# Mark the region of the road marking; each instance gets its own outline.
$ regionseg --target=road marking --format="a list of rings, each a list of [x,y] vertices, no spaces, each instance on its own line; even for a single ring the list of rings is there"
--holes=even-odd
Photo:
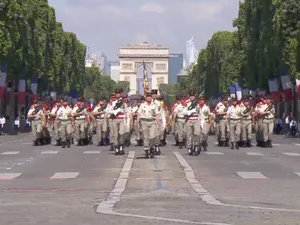
[[[246,154],[250,156],[263,156],[264,154],[257,152],[247,152]]]
[[[52,179],[71,179],[76,178],[79,174],[79,172],[57,172],[59,173],[55,173],[52,177],[49,178]]]
[[[12,180],[20,176],[22,174],[20,173],[0,173],[0,180]]]
[[[273,146],[280,146],[280,144],[273,143],[275,144],[272,143]]]
[[[101,151],[84,151],[83,154],[100,154]]]
[[[245,179],[269,179],[261,173],[259,172],[237,172],[237,174],[241,177]]]
[[[294,173],[300,177],[300,172],[296,172]]]
[[[224,153],[220,152],[204,152],[208,155],[224,155]]]
[[[50,151],[44,151],[40,153],[42,154],[58,154],[58,151],[52,151],[48,150]]]
[[[126,190],[125,189],[129,176],[130,171],[131,171],[135,153],[134,151],[130,151],[128,155],[128,157],[124,164],[123,168],[113,190],[109,193],[105,201],[100,202],[97,207],[96,212],[98,213],[110,215],[114,215],[126,217],[140,218],[144,219],[162,221],[178,223],[192,224],[209,225],[231,225],[229,224],[221,223],[201,222],[197,222],[185,220],[176,219],[160,217],[148,216],[131,214],[127,213],[122,213],[114,212],[113,210],[116,203],[121,200],[122,193]]]
[[[4,152],[0,154],[2,155],[15,155],[20,153],[20,151],[7,151],[9,152]]]
[[[300,154],[298,153],[281,153],[288,156],[300,156]]]

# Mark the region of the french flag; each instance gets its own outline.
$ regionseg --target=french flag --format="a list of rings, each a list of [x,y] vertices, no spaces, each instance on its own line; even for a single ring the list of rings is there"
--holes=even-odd
[[[73,89],[71,89],[69,93],[69,98],[68,98],[73,106],[74,105],[77,103],[77,97],[78,99],[77,95],[77,91]]]
[[[19,80],[18,89],[18,104],[23,105],[27,104],[26,103],[26,83],[25,79],[21,79]]]
[[[297,89],[298,99],[300,99],[300,79],[296,79],[296,89],[297,87],[296,91]]]
[[[235,91],[238,102],[239,101],[242,99],[242,89],[236,81],[235,86]]]
[[[38,80],[38,76],[33,76],[31,82],[31,86],[30,86],[32,94],[32,100],[36,100],[37,98],[37,92]]]
[[[230,99],[231,98],[232,98],[236,97],[235,88],[234,86],[229,86]]]
[[[5,64],[1,66],[0,86],[0,102],[3,96],[4,90],[6,85],[6,81],[7,75],[8,66],[9,65]]]
[[[277,79],[273,78],[275,79],[270,79],[268,80],[269,88],[271,94],[273,98],[274,102],[280,102],[280,93],[278,88]]]
[[[282,75],[281,78],[282,87],[284,94],[284,101],[287,102],[291,102],[293,100],[293,96],[292,85],[290,78],[288,75]]]

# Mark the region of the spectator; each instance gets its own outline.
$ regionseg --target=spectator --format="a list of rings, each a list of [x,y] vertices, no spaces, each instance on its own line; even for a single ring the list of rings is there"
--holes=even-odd
[[[278,117],[277,117],[275,121],[275,131],[277,135],[279,135],[282,129],[282,119]]]
[[[292,137],[295,137],[296,136],[297,126],[297,121],[293,118],[290,123],[290,129]]]

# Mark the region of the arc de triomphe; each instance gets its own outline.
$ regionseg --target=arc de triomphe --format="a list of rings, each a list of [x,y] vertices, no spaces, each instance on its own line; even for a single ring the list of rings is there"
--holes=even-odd
[[[130,45],[120,48],[119,52],[120,66],[120,81],[130,81],[130,94],[137,94],[135,93],[144,94],[143,83],[143,61],[145,62],[147,70],[148,76],[149,90],[154,89],[158,89],[159,84],[164,83],[168,84],[169,60],[169,54],[170,56],[169,48],[160,45],[150,44],[147,42],[143,42],[142,44],[136,45]]]

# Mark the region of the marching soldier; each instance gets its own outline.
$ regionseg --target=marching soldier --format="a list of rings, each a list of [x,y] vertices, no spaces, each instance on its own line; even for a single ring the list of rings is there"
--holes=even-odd
[[[131,126],[130,128],[131,121],[130,123],[131,117],[131,113],[132,109],[129,103],[128,98],[125,98],[124,101],[125,107],[126,105],[125,109],[126,108],[125,114],[125,118],[124,125],[125,123],[124,132],[125,130],[124,139],[124,143],[126,147],[129,147],[131,143],[130,140],[131,142]]]
[[[112,107],[112,103],[116,101],[117,99],[114,93],[109,103],[108,104],[106,112],[107,110],[107,112],[105,116],[108,121],[109,132],[110,146],[110,151],[114,151],[115,150],[114,147],[114,141],[113,124],[113,119],[112,115],[108,113],[110,108]]]
[[[241,104],[242,116],[242,146],[245,147],[252,147],[251,141],[252,139],[252,127],[253,121],[252,108],[250,105],[248,96],[243,99],[243,104]]]
[[[93,111],[92,114],[95,118],[96,120],[96,132],[98,140],[98,146],[100,146],[106,142],[107,128],[107,120],[105,116],[107,106],[107,102],[106,99],[102,98],[96,106]]]
[[[86,109],[85,125],[87,132],[87,140],[88,144],[93,144],[92,139],[94,132],[96,124],[96,120],[94,116],[92,114],[93,109],[91,105],[87,103],[85,111]]]
[[[109,113],[112,117],[113,140],[115,152],[115,155],[124,155],[124,148],[123,150],[124,144],[125,124],[126,105],[122,97],[123,91],[122,89],[117,89],[116,92],[116,100],[112,101],[110,106],[108,110],[108,115]]]
[[[223,97],[222,102],[219,102],[216,106],[215,110],[216,114],[216,123],[218,135],[218,138],[219,146],[223,147],[228,146],[229,132],[228,126],[228,122],[226,121],[226,117],[229,105],[228,104],[228,99],[225,97]]]
[[[179,147],[180,149],[184,146],[185,130],[185,121],[186,123],[185,116],[185,108],[183,104],[182,103],[182,98],[178,96],[177,97],[177,101],[175,105],[174,104],[174,109],[172,114],[174,123],[175,136],[176,142],[178,142]]]
[[[86,125],[85,121],[87,112],[84,106],[84,100],[83,98],[79,98],[77,102],[72,111],[72,116],[74,117],[75,133],[75,138],[77,142],[77,146],[81,146],[85,144],[86,136]]]
[[[210,107],[205,104],[205,100],[204,96],[201,96],[199,100],[199,104],[200,108],[199,108],[200,126],[200,143],[203,148],[204,151],[207,151],[207,145],[208,147],[207,141],[210,128],[211,121],[210,120]]]
[[[189,96],[190,96],[190,100],[185,107],[186,123],[187,143],[186,143],[188,150],[188,154],[191,155],[196,154],[194,155],[199,155],[201,150],[200,145],[199,147],[200,133],[200,127],[199,114],[200,108],[198,103],[195,98],[196,93],[194,91],[190,91]]]
[[[131,127],[133,130],[135,134],[137,143],[137,146],[141,146],[143,145],[142,134],[140,127],[137,122],[138,111],[140,107],[140,106],[143,102],[144,101],[144,97],[141,98],[141,99],[137,101],[136,106],[132,107],[131,110],[131,120],[130,118],[131,123]]]
[[[177,113],[177,109],[176,111],[177,106],[181,105],[183,108],[182,103],[182,98],[180,96],[176,96],[176,100],[174,104],[173,104],[171,109],[172,115],[172,131],[175,137],[176,144],[175,145],[175,146],[180,146],[182,148],[180,145],[179,136],[179,128],[177,126],[177,119],[176,115]],[[185,115],[182,115],[184,122],[185,124],[184,116]],[[183,141],[183,137],[181,141],[182,143]],[[183,136],[183,133],[180,134]]]
[[[157,127],[159,124],[160,117],[160,113],[158,110],[157,104],[155,104],[152,100],[152,94],[147,92],[146,97],[146,101],[141,104],[138,110],[137,123],[137,129],[141,128],[143,135],[143,140],[145,153],[145,157],[148,158],[153,158],[155,153],[156,135]],[[149,153],[150,150],[150,155]]]
[[[262,147],[270,148],[274,147],[272,145],[272,137],[274,126],[275,112],[275,108],[269,95],[266,99],[265,103],[260,107],[260,115],[262,115],[262,122],[263,140],[264,142]]]
[[[66,145],[68,149],[69,148],[71,143],[72,125],[72,109],[68,104],[67,99],[64,99],[61,107],[58,108],[57,115],[55,121],[56,124],[60,123],[60,136],[61,144],[62,148],[65,148]]]
[[[161,154],[160,145],[160,133],[161,128],[160,127],[162,124],[162,108],[160,103],[157,98],[158,96],[158,90],[154,89],[151,90],[152,96],[152,102],[156,105],[159,112],[159,118],[161,119],[157,120],[158,125],[157,123],[156,128],[156,136],[155,149],[155,153],[156,155],[160,155]]]
[[[227,120],[229,120],[230,136],[231,145],[231,149],[235,149],[233,148],[239,149],[240,136],[241,132],[241,124],[242,110],[238,103],[237,99],[234,96],[232,99],[232,105],[228,108],[227,115]]]
[[[58,100],[54,105],[50,113],[50,119],[49,121],[50,127],[54,127],[49,129],[51,130],[54,129],[54,135],[56,142],[55,146],[59,146],[61,144],[60,135],[60,124],[56,121],[55,121],[57,114],[58,111],[61,106],[62,100]]]
[[[260,97],[260,100],[256,105],[254,110],[255,124],[256,135],[257,147],[263,147],[264,143],[263,138],[263,128],[262,119],[262,115],[260,114],[262,105],[264,105],[266,102],[265,97]]]
[[[45,126],[45,113],[44,115],[42,109],[36,100],[34,103],[32,107],[30,109],[27,115],[27,117],[31,123],[32,133],[33,142],[33,146],[43,145],[42,144],[43,126]]]
[[[160,125],[158,130],[159,134],[158,136],[159,142],[159,146],[163,146],[166,145],[166,140],[165,140],[167,124],[167,118],[168,114],[166,110],[165,109],[164,101],[162,96],[159,96],[157,99],[159,103],[161,112],[161,116]],[[157,152],[159,152],[158,150]]]
[[[43,133],[44,143],[47,144],[51,144],[51,141],[50,128],[52,128],[49,124],[51,109],[47,104],[44,104],[43,107],[43,113],[45,116],[45,123],[46,123],[44,127],[43,128]]]

